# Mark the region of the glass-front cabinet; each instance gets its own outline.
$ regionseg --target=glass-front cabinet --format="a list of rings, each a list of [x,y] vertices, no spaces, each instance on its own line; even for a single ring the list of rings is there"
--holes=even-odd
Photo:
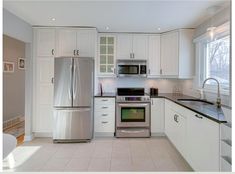
[[[115,47],[116,39],[114,35],[105,35],[101,34],[100,36],[99,34],[99,76],[115,76]]]

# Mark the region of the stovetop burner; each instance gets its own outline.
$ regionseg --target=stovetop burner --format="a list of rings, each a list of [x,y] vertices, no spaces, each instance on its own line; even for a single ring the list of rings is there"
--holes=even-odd
[[[144,88],[117,88],[117,102],[150,102],[150,97],[144,93]]]

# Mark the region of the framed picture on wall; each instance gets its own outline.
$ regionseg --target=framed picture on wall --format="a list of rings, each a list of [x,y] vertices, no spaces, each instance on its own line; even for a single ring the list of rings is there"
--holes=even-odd
[[[25,59],[23,58],[18,58],[18,69],[25,69]]]
[[[14,62],[5,62],[4,60],[3,65],[3,72],[8,73],[14,73]]]

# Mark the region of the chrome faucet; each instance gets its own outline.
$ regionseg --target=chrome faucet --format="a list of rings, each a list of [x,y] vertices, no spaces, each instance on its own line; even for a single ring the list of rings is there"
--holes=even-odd
[[[221,103],[220,92],[220,86],[218,80],[214,78],[208,78],[204,80],[202,88],[204,88],[205,85],[208,80],[213,80],[217,82],[217,94],[216,105],[219,109],[221,107]]]

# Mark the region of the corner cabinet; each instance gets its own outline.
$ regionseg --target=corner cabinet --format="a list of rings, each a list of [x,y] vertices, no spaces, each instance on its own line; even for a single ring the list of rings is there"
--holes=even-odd
[[[56,30],[57,46],[56,44],[57,49],[57,53],[56,55],[57,57],[64,56],[70,56],[89,57],[95,57],[95,52],[96,38],[97,32],[95,28],[59,28]]]
[[[115,72],[116,58],[116,37],[117,36],[113,35],[100,34],[98,38],[98,49],[99,47],[98,54],[98,76],[103,77],[101,76],[108,77],[112,77],[116,76]]]
[[[134,59],[147,60],[148,58],[148,35],[144,34],[117,34],[117,59]]]
[[[183,79],[192,78],[194,74],[194,54],[193,39],[194,29],[180,29],[178,30],[161,34],[161,67],[160,72],[161,76],[165,77],[174,78],[181,78]]]
[[[211,120],[203,116],[181,106],[175,103],[165,99],[165,132],[169,139],[172,143],[177,149],[194,170],[198,172],[216,172],[220,171],[220,126],[218,123]]]

